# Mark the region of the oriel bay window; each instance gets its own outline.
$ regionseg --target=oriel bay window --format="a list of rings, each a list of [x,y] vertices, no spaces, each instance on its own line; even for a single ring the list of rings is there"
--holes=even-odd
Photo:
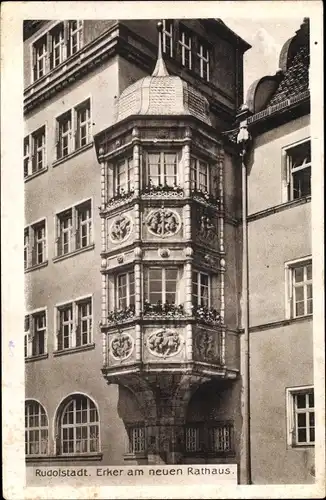
[[[149,186],[167,186],[172,187],[177,186],[178,180],[178,154],[175,152],[149,152],[146,157],[147,163],[147,182]]]
[[[62,256],[68,254],[76,250],[86,248],[92,245],[92,211],[91,200],[87,200],[87,201],[63,211],[56,216],[57,230],[56,247],[56,256]]]
[[[92,301],[91,296],[83,299],[65,304],[57,307],[57,350],[59,351],[88,345],[92,343]]]
[[[210,276],[204,272],[193,271],[192,276],[192,287],[193,307],[210,307]]]
[[[133,158],[131,155],[130,157],[124,158],[118,161],[115,167],[115,195],[121,195],[126,194],[133,191],[134,187],[134,173]]]
[[[134,307],[135,303],[135,276],[133,271],[129,271],[118,275],[116,279],[117,301],[117,309],[126,309],[130,307]]]
[[[36,356],[40,356],[47,353],[47,330],[46,311],[42,310],[25,316],[24,329],[24,350],[25,358],[28,358]]]
[[[193,191],[209,192],[209,165],[205,162],[194,157],[191,157],[190,168],[190,180],[192,192]]]
[[[74,151],[83,147],[90,143],[92,139],[91,130],[91,104],[89,98],[82,103],[67,111],[56,119],[56,135],[57,133],[56,141],[57,159],[64,158]]]
[[[150,267],[146,269],[144,286],[145,292],[145,300],[150,304],[177,304],[178,300],[177,288],[178,274],[178,267],[168,267],[164,268],[156,267]]]

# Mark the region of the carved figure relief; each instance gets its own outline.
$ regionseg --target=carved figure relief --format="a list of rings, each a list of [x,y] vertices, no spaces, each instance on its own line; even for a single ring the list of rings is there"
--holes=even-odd
[[[157,356],[165,357],[175,355],[180,351],[182,338],[178,332],[171,330],[165,330],[165,329],[150,335],[148,342],[148,348],[151,353]]]
[[[199,225],[199,233],[198,233],[201,238],[212,241],[215,238],[216,234],[216,229],[213,220],[210,216],[206,215],[202,215],[200,216]]]
[[[213,334],[206,331],[206,332],[201,335],[198,339],[197,344],[198,352],[200,355],[202,359],[209,359],[213,357],[214,357],[215,352],[214,345],[214,341]]]
[[[129,357],[130,356],[133,349],[133,340],[131,336],[127,334],[122,334],[112,338],[111,343],[111,351],[113,358],[114,358],[121,361]]]
[[[154,234],[155,236],[166,237],[172,236],[178,232],[181,226],[181,223],[179,215],[176,212],[169,209],[162,208],[158,210],[152,211],[148,216],[146,222],[147,227],[150,233]]]
[[[114,243],[120,243],[126,240],[130,236],[132,227],[132,219],[127,215],[121,215],[115,219],[112,223],[110,227],[109,234],[110,240]]]

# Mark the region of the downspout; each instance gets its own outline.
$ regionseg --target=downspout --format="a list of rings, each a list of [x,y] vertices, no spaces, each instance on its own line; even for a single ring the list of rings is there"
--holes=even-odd
[[[240,152],[242,177],[242,238],[243,242],[242,263],[242,280],[243,298],[242,302],[243,316],[243,326],[241,358],[242,388],[242,412],[243,422],[241,440],[242,440],[243,462],[240,472],[240,482],[243,484],[252,484],[251,469],[251,440],[250,417],[250,348],[249,325],[249,273],[248,250],[248,225],[247,216],[248,212],[247,203],[248,192],[247,187],[247,176],[246,155],[249,139],[249,133],[247,129],[247,119],[240,122],[237,138],[237,142],[240,148]],[[241,114],[247,112],[247,107],[243,105]]]

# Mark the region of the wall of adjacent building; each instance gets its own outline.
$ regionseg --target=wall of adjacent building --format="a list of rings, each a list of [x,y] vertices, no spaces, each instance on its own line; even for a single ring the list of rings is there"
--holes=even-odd
[[[282,148],[309,137],[309,115],[292,121],[259,136],[255,141],[248,173],[249,246],[250,338],[251,441],[252,463],[252,479],[254,484],[279,483],[299,483],[312,482],[313,447],[292,447],[287,444],[287,429],[286,388],[313,385],[312,321],[311,317],[289,320],[286,315],[286,297],[285,266],[286,262],[311,255],[311,203],[304,199],[301,203],[284,206],[281,211],[277,210],[254,217],[255,213],[277,206],[285,202],[282,186],[283,173]]]

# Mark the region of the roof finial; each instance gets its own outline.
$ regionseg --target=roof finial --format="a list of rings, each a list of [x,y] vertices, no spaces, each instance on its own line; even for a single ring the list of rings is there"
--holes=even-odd
[[[162,35],[163,25],[162,21],[157,23],[157,28],[159,33],[158,48],[158,56],[155,68],[152,74],[152,76],[156,77],[157,76],[169,76],[165,63],[162,56]]]

